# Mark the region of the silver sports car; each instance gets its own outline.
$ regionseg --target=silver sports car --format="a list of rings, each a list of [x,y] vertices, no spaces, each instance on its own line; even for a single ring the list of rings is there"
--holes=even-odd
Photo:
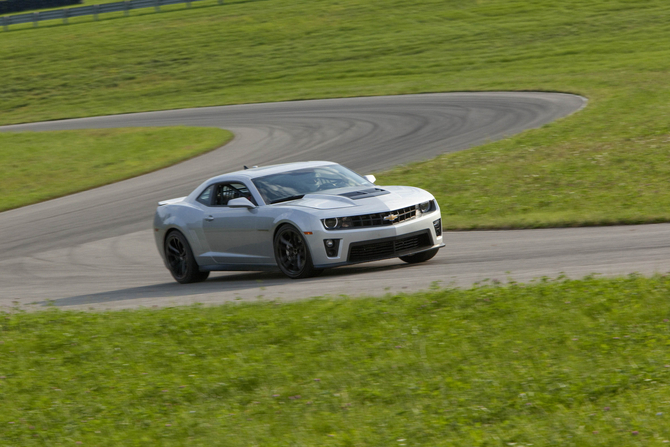
[[[399,186],[378,187],[373,176],[361,176],[342,166],[331,162],[302,162],[263,167],[256,167],[218,176],[205,181],[188,196],[159,202],[154,221],[155,238],[159,253],[176,281],[186,283],[205,280],[211,271],[250,270],[280,270],[289,278],[303,278],[316,275],[326,268],[396,257],[410,264],[430,260],[443,245],[439,205],[431,194],[419,188]]]

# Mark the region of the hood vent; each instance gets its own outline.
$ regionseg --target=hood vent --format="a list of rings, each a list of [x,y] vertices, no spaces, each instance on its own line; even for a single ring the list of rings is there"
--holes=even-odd
[[[354,200],[369,198],[383,195],[390,194],[390,192],[380,188],[371,188],[364,190],[360,190],[339,194],[340,195],[348,198]]]

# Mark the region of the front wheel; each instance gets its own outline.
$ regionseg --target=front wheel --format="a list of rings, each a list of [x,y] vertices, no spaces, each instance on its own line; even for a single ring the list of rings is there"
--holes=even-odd
[[[299,279],[317,275],[322,271],[314,268],[308,246],[302,234],[294,227],[290,225],[285,225],[278,230],[274,239],[274,251],[277,264],[283,273],[291,279]]]
[[[182,284],[204,281],[209,276],[209,272],[201,272],[196,261],[188,242],[183,234],[177,231],[172,231],[167,237],[165,243],[165,252],[170,272],[175,280]]]
[[[406,256],[402,256],[399,258],[403,261],[411,264],[423,262],[427,261],[433,258],[437,253],[439,249],[435,248],[433,249],[411,255]]]

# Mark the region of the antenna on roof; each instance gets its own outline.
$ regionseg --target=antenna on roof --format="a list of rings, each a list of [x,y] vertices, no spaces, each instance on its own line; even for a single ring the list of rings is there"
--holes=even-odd
[[[245,170],[249,169],[245,164],[244,166],[244,170]]]

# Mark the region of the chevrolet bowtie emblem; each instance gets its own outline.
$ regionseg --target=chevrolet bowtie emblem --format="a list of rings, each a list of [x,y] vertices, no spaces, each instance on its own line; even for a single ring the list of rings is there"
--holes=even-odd
[[[389,215],[384,217],[383,219],[387,221],[393,222],[394,221],[400,216],[396,214],[391,214]]]

